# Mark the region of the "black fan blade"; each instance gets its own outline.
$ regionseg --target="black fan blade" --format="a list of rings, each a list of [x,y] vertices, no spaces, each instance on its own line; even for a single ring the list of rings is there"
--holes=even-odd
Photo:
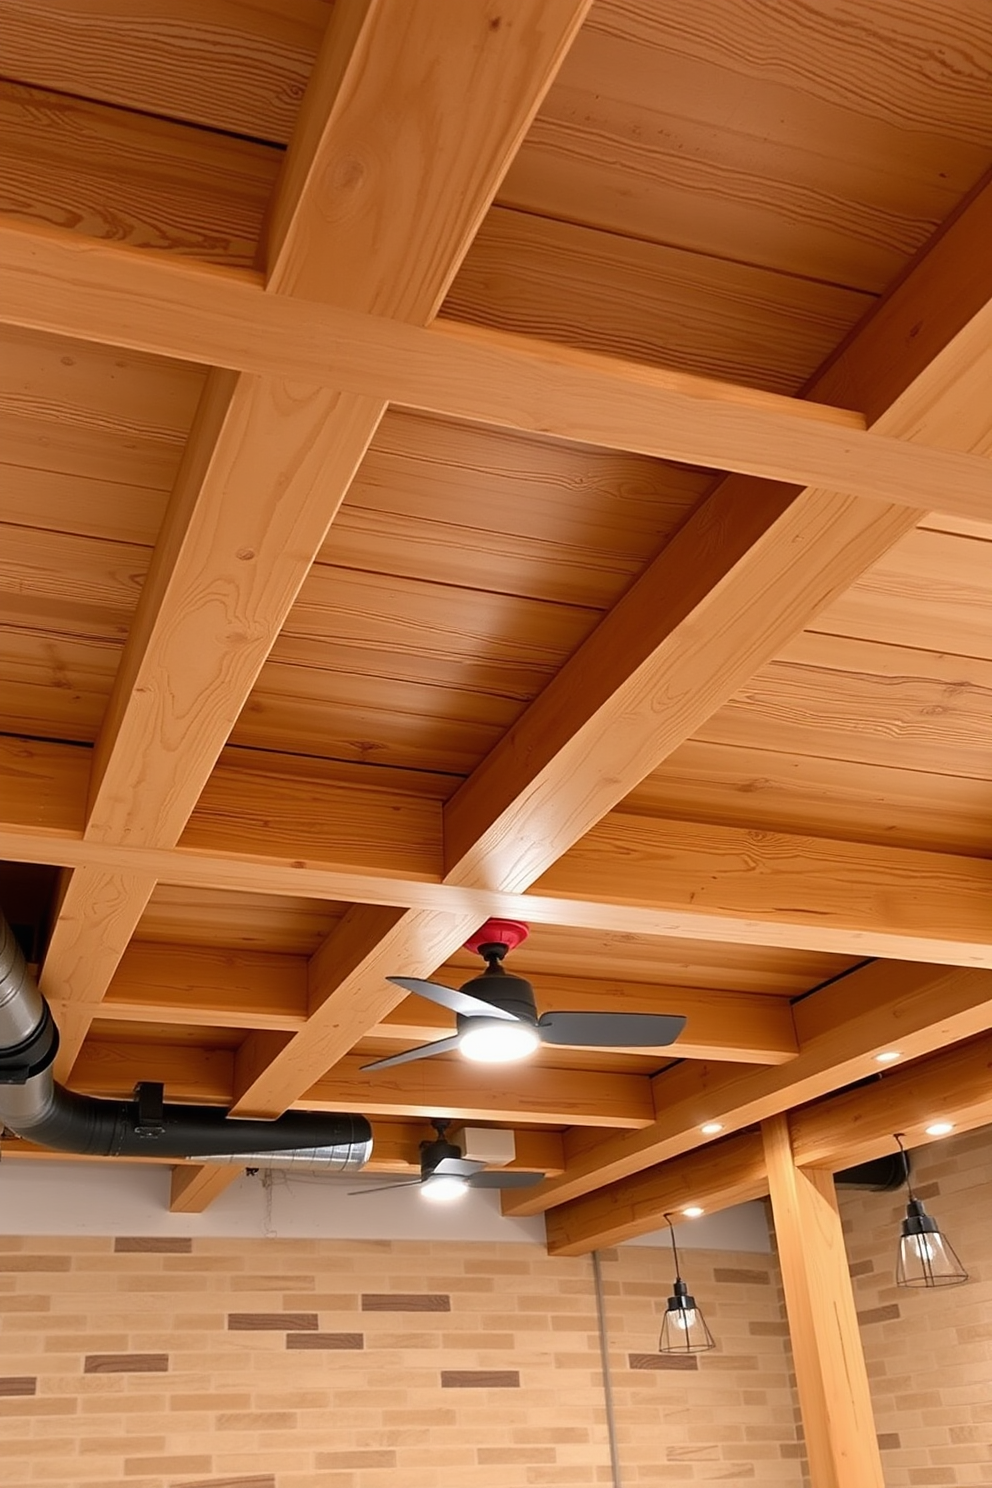
[[[361,1072],[381,1069],[423,1059],[458,1048],[458,1037],[454,1036],[407,1050],[398,1054],[376,1061],[361,1067]]]
[[[411,1180],[407,1180],[390,1184],[350,1191],[348,1196],[362,1196],[387,1191],[399,1190],[412,1186],[419,1186],[421,1181],[418,1177]]]
[[[512,1021],[519,1021],[515,1016],[465,992],[419,978],[390,976],[386,979],[392,983],[448,1009],[456,1014],[475,1015],[483,1014]]]
[[[685,1028],[685,1016],[642,1013],[557,1011],[542,1015],[537,1026],[543,1042],[553,1045],[598,1048],[655,1048],[671,1045]]]
[[[442,1159],[431,1171],[431,1175],[452,1176],[468,1179],[484,1168],[485,1164],[479,1161],[462,1158],[449,1158]]]
[[[529,1187],[544,1180],[545,1174],[537,1172],[494,1170],[487,1170],[467,1179],[469,1187],[476,1189],[507,1189]]]

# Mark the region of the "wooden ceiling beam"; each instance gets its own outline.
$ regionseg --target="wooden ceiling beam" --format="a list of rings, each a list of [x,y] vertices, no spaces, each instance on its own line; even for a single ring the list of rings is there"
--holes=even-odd
[[[792,1112],[789,1119],[796,1162],[801,1166],[848,1167],[895,1151],[894,1132],[904,1133],[910,1148],[938,1140],[925,1129],[934,1123],[949,1122],[960,1132],[992,1124],[992,1036],[986,1033],[927,1058],[888,1068],[873,1084],[845,1092]]]
[[[986,1030],[992,1017],[992,973],[876,961],[799,1002],[793,1009],[800,1046],[799,1056],[787,1065],[761,1069],[686,1063],[658,1076],[653,1083],[659,1118],[650,1128],[609,1139],[570,1162],[563,1176],[504,1200],[506,1212],[530,1214],[565,1203],[582,1206],[592,1191],[622,1181],[699,1145],[703,1123],[715,1122],[729,1133],[819,1098],[878,1071],[875,1055],[895,1049],[906,1059],[917,1058]]]
[[[342,388],[337,379],[292,379],[237,369],[210,373],[94,751],[85,837],[101,843],[172,847],[178,840],[326,535],[385,409],[383,398]],[[495,28],[486,12],[450,0],[413,6],[402,0],[343,0],[334,8],[271,208],[267,269],[261,295],[268,305],[298,294],[421,324],[432,319],[591,1],[554,0],[537,11],[523,0],[509,0]],[[59,954],[42,977],[71,1007],[57,1069],[66,1078],[107,982],[102,976],[63,980],[66,958]],[[152,888],[143,878],[144,898],[131,892],[131,924],[118,912],[114,949],[119,959]],[[380,107],[383,95],[407,103],[400,135]],[[86,964],[85,940],[108,936],[102,920],[90,928],[83,910],[83,952],[73,938],[74,959]],[[358,158],[377,161],[375,171],[354,172],[350,166]],[[114,958],[105,954],[101,967],[113,972]]]
[[[365,767],[341,768],[338,779],[318,781],[222,764],[215,770],[179,847],[146,849],[89,842],[80,833],[87,750],[6,739],[0,743],[0,854],[14,860],[50,862],[91,870],[93,883],[159,878],[173,883],[402,907],[480,921],[490,914],[614,931],[967,965],[992,965],[992,930],[986,910],[992,886],[992,861],[957,855],[680,821],[613,811],[579,841],[524,895],[441,883],[441,803],[370,785]]]
[[[306,1025],[308,1014],[307,960],[304,956],[134,941],[124,953],[104,1000],[102,1012],[116,1021],[185,1026],[226,1027],[275,1032],[293,1032]],[[794,1057],[798,1049],[790,1005],[785,998],[689,987],[586,980],[541,975],[539,982],[541,1011],[574,1010],[660,1011],[663,1007],[687,1016],[689,1022],[676,1051],[681,1058],[708,1058],[760,1064],[783,1063]],[[418,1045],[446,1035],[454,1025],[451,1015],[423,998],[407,997],[367,1032],[369,1038]],[[438,975],[458,986],[465,978],[464,971],[451,969]]]
[[[0,223],[0,322],[317,387],[332,385],[353,398],[387,402],[450,417],[777,480],[793,481],[921,509],[980,519],[990,512],[989,471],[978,458],[943,448],[907,449],[904,436],[866,431],[863,416],[843,409],[443,320],[429,331],[386,317],[265,293],[260,277],[244,271],[224,271],[83,239],[70,232]],[[961,334],[955,363],[965,370],[986,355],[992,311],[982,308]]]
[[[992,1124],[992,1037],[987,1033],[934,1055],[886,1071],[873,1081],[790,1112],[787,1120],[797,1167],[839,1170],[895,1151],[894,1132],[904,1132],[910,1149],[942,1140],[925,1129],[935,1121],[951,1121],[959,1132]],[[649,1169],[615,1185],[600,1189],[581,1201],[550,1210],[545,1217],[550,1251],[554,1254],[576,1254],[635,1238],[656,1228],[665,1212],[696,1203],[710,1212],[768,1193],[757,1133],[742,1133]]]
[[[481,1079],[478,1070],[455,1060],[435,1059],[411,1072],[402,1070],[370,1075],[360,1072],[364,1056],[350,1055],[304,1093],[294,1106],[311,1111],[340,1111],[405,1120],[439,1117],[515,1127],[521,1122],[560,1127],[576,1124],[613,1129],[638,1129],[651,1123],[654,1113],[650,1079],[645,1076],[560,1069],[546,1066],[506,1067]],[[96,1033],[86,1040],[74,1070],[73,1085],[79,1092],[114,1099],[129,1098],[138,1080],[162,1080],[169,1099],[190,1103],[232,1106],[236,1055],[226,1048],[200,1048],[182,1044],[122,1042]]]
[[[689,1206],[698,1206],[708,1213],[761,1197],[768,1191],[764,1152],[760,1134],[749,1131],[685,1154],[647,1172],[640,1173],[621,1184],[608,1186],[589,1196],[581,1206],[565,1205],[551,1210],[545,1215],[548,1249],[551,1255],[575,1255],[620,1243],[660,1227],[665,1213],[678,1214]]]

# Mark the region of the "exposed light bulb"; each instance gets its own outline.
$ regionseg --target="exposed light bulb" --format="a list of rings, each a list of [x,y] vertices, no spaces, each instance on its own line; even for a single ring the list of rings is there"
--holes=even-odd
[[[954,1123],[947,1121],[941,1121],[930,1124],[925,1128],[926,1134],[935,1137],[945,1136],[954,1130]]]
[[[723,1131],[724,1128],[722,1123],[711,1121],[703,1124],[700,1128],[701,1133],[705,1135],[715,1135]]]
[[[703,1216],[704,1210],[698,1206],[689,1206],[681,1211],[684,1216],[691,1219],[697,1218]]]
[[[459,1040],[459,1049],[465,1057],[476,1062],[491,1063],[511,1062],[525,1058],[536,1050],[541,1040],[536,1027],[523,1021],[481,1017],[466,1019]]]
[[[463,1178],[453,1175],[438,1174],[427,1177],[421,1185],[421,1193],[424,1198],[436,1203],[447,1203],[460,1199],[468,1190],[468,1185]]]
[[[881,1052],[875,1056],[875,1061],[880,1064],[888,1064],[896,1061],[902,1056],[900,1051],[889,1050]]]

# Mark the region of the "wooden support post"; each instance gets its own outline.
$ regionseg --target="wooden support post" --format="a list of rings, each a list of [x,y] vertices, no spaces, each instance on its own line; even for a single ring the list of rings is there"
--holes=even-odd
[[[821,1169],[798,1169],[794,1161],[787,1117],[782,1114],[762,1123],[770,1195],[777,1238],[812,1488],[885,1488],[867,1378],[832,1175]]]

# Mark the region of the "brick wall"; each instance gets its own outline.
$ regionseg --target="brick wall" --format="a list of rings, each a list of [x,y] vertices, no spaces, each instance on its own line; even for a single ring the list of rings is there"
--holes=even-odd
[[[554,1260],[530,1245],[261,1240],[61,1239],[0,1239],[0,1407],[4,1488],[128,1484],[135,1488],[524,1488],[611,1483],[590,1259]],[[625,1484],[763,1483],[801,1488],[776,1266],[773,1256],[692,1251],[685,1266],[721,1346],[688,1370],[658,1369],[654,1353],[671,1267],[663,1251],[634,1247],[604,1254],[603,1269]]]
[[[992,1482],[992,1131],[985,1130],[935,1143],[914,1155],[914,1184],[969,1270],[970,1283],[944,1291],[917,1291],[896,1288],[894,1279],[896,1249],[905,1200],[901,1195],[846,1193],[842,1198],[842,1211],[884,1465],[886,1488],[984,1488]]]

